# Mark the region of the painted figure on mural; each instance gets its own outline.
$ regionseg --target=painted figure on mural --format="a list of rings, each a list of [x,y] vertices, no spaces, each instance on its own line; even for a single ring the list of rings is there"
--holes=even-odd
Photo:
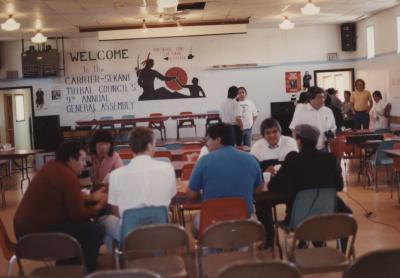
[[[205,97],[206,97],[205,93],[201,86],[198,85],[199,80],[197,79],[199,78],[194,77],[192,80],[192,85],[182,85],[178,78],[176,81],[182,88],[185,88],[189,89],[190,95],[190,97],[194,98]],[[203,95],[201,96],[200,97],[200,92]]]
[[[312,78],[308,71],[306,71],[303,77],[303,88],[309,88],[310,86],[310,81]]]
[[[42,89],[40,88],[36,91],[35,95],[36,93],[36,99],[35,101],[37,110],[38,109],[42,109],[44,104],[44,93]]]

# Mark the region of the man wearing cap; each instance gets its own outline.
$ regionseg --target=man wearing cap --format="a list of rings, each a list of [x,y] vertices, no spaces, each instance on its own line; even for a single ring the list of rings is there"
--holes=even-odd
[[[341,174],[341,170],[334,155],[333,154],[317,150],[316,145],[320,136],[320,132],[316,127],[306,124],[295,126],[294,132],[296,141],[299,148],[299,153],[293,152],[288,154],[282,166],[275,176],[271,180],[268,186],[270,192],[285,192],[290,196],[287,202],[287,213],[286,220],[290,219],[292,204],[296,193],[302,190],[314,188],[335,188],[340,192],[343,188],[343,179]],[[337,198],[336,212],[340,212],[351,213],[351,211],[338,196]]]
[[[293,119],[289,127],[292,131],[297,125],[308,124],[314,126],[319,130],[319,134],[318,141],[316,147],[319,151],[320,150],[326,149],[326,143],[328,139],[332,136],[333,137],[336,130],[337,129],[334,116],[332,110],[324,106],[325,97],[324,90],[318,87],[310,87],[307,93],[308,97],[309,103],[296,109],[294,114]]]

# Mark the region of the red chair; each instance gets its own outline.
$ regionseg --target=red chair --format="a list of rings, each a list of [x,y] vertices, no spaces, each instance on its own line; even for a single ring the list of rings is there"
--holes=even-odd
[[[393,149],[400,149],[400,141],[399,143],[395,143],[393,146]]]
[[[247,208],[246,201],[242,198],[237,197],[227,198],[213,199],[207,200],[201,203],[200,215],[199,236],[203,234],[207,227],[217,222],[229,220],[243,220],[249,218],[249,214]]]
[[[172,155],[170,151],[155,151],[153,157],[165,157],[169,158],[170,161],[172,161]]]
[[[180,137],[179,133],[179,129],[184,128],[194,128],[195,132],[195,137],[197,136],[196,125],[194,121],[194,119],[184,119],[182,120],[177,120],[177,139],[178,141]],[[182,112],[178,115],[193,115],[193,113],[191,112]]]
[[[184,161],[189,161],[193,162],[197,161],[200,151],[201,150],[194,150],[192,151],[186,151],[182,152],[181,156],[181,160]]]
[[[161,135],[161,141],[166,140],[166,130],[164,122],[164,120],[150,120],[148,124],[148,128],[155,129],[159,131]],[[148,116],[151,117],[161,117],[164,115],[161,113],[152,113]]]

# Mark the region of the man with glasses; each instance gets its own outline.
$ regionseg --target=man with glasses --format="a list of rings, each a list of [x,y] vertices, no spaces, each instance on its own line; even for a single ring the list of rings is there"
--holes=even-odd
[[[281,127],[278,121],[273,118],[267,118],[261,123],[260,132],[263,137],[254,143],[250,153],[256,157],[260,163],[260,166],[264,172],[269,172],[270,176],[274,176],[277,170],[277,165],[284,161],[287,154],[294,151],[297,152],[298,148],[296,142],[293,138],[287,136],[281,135]],[[269,248],[272,247],[274,239],[274,233],[272,211],[272,206],[270,202],[266,201],[258,201],[255,202],[256,213],[257,217],[264,227],[266,231],[266,241],[265,248]]]
[[[327,141],[334,136],[337,127],[336,126],[335,119],[332,110],[324,106],[325,96],[324,90],[322,88],[314,86],[315,87],[310,87],[307,94],[308,94],[309,103],[303,106],[296,109],[294,114],[293,119],[289,127],[293,131],[296,126],[303,124],[307,124],[315,127],[319,130],[320,134],[317,144],[316,148],[319,150],[327,150]]]

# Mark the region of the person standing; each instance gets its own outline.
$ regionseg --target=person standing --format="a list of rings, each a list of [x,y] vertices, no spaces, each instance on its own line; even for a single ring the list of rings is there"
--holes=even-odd
[[[324,106],[325,97],[324,90],[319,87],[314,86],[309,88],[308,93],[308,97],[309,103],[296,108],[292,121],[289,127],[293,131],[297,125],[304,124],[308,124],[317,127],[320,133],[317,145],[318,150],[326,149],[327,145],[327,141],[335,135],[336,129],[335,119],[332,110]]]
[[[350,101],[352,105],[354,116],[354,129],[369,129],[369,113],[373,106],[373,103],[371,93],[365,89],[365,82],[361,79],[357,79],[355,82],[355,86],[356,90],[352,94]]]
[[[228,99],[223,102],[220,109],[220,115],[222,123],[230,124],[232,129],[233,129],[235,142],[236,145],[241,145],[242,141],[242,132],[243,128],[242,115],[241,109],[239,104],[236,100],[238,93],[238,88],[235,86],[231,86],[228,90]]]
[[[353,114],[352,103],[350,102],[351,96],[351,92],[347,90],[345,91],[344,92],[344,99],[345,99],[342,105],[342,111],[343,115],[344,125],[346,128],[352,128],[353,126]]]
[[[389,120],[391,108],[391,104],[386,101],[382,99],[382,95],[380,91],[374,91],[373,96],[375,103],[372,110],[373,124],[373,128],[376,129],[381,129],[388,128],[389,126]]]
[[[258,115],[258,111],[255,105],[251,100],[247,99],[247,90],[243,87],[239,87],[238,90],[238,94],[239,104],[241,108],[242,114],[243,129],[242,138],[242,144],[246,146],[251,147],[252,133],[252,127],[257,118]]]

